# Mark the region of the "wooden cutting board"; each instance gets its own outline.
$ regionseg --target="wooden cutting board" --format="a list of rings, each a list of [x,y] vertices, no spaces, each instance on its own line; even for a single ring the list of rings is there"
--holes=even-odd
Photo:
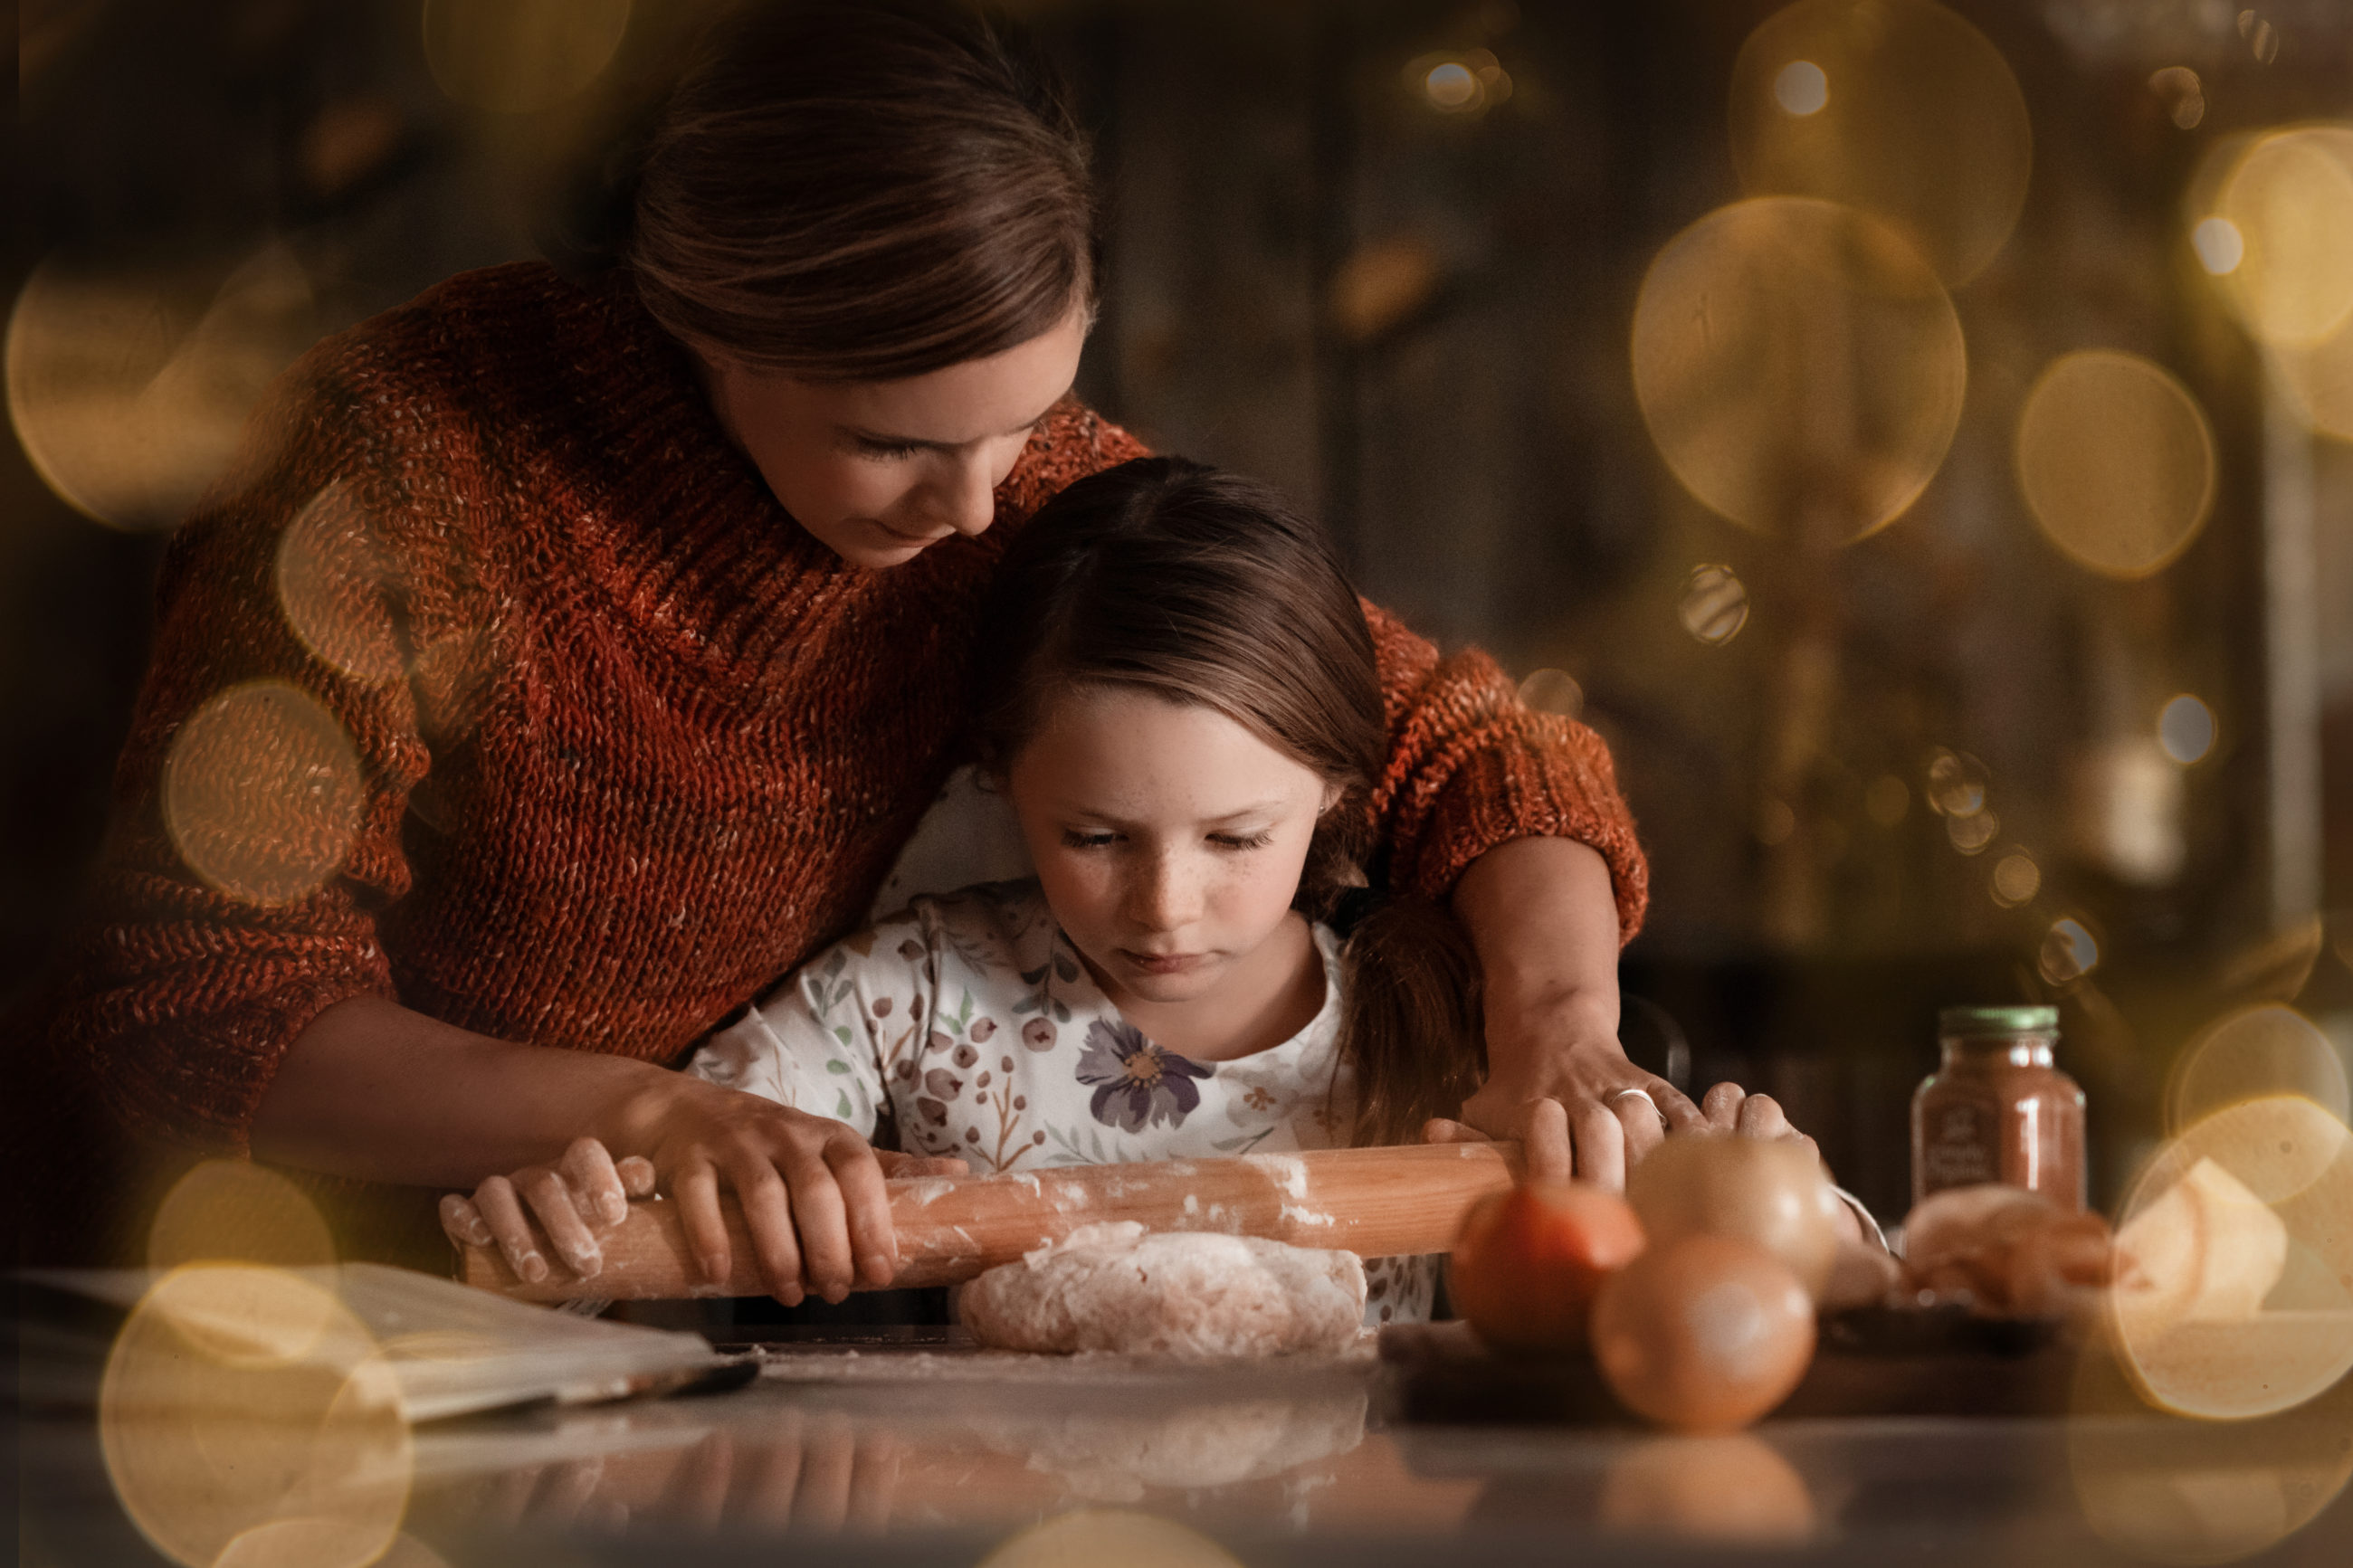
[[[902,1262],[894,1288],[927,1287],[963,1281],[1092,1224],[1135,1220],[1154,1231],[1212,1232],[1259,1237],[1304,1247],[1351,1250],[1367,1258],[1447,1251],[1464,1211],[1478,1196],[1510,1186],[1521,1167],[1514,1142],[1408,1146],[1054,1168],[993,1175],[894,1180],[887,1184]],[[723,1286],[702,1284],[672,1204],[659,1198],[633,1205],[624,1223],[603,1238],[604,1267],[593,1279],[553,1278],[533,1284],[515,1275],[496,1247],[462,1247],[457,1273],[465,1282],[529,1300],[654,1299],[765,1294],[740,1210],[730,1194],[722,1197],[733,1268]],[[542,1235],[543,1254],[556,1256]]]

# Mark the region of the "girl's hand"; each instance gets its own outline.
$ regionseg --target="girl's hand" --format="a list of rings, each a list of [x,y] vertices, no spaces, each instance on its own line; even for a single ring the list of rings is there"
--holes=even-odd
[[[535,1215],[564,1264],[581,1279],[594,1278],[604,1261],[598,1240],[627,1217],[628,1198],[650,1195],[655,1188],[655,1167],[640,1155],[615,1162],[601,1141],[585,1136],[574,1142],[556,1163],[527,1166],[510,1174],[492,1175],[480,1184],[471,1198],[458,1193],[445,1194],[439,1205],[442,1227],[455,1244],[480,1246],[497,1245],[518,1277],[535,1284],[550,1272],[525,1213]]]

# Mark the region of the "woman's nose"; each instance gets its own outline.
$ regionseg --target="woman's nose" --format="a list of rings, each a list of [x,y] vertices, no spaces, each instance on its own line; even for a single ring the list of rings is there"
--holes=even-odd
[[[976,538],[992,525],[995,514],[994,483],[987,462],[976,454],[965,457],[941,482],[933,498],[941,521],[960,534]]]

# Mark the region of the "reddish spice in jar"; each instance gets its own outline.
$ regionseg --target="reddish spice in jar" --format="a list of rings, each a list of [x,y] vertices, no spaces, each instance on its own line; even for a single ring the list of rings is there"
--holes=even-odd
[[[1940,1066],[1916,1089],[1911,1110],[1915,1204],[1940,1190],[1998,1182],[2040,1194],[2063,1209],[2080,1211],[2085,1206],[2084,1096],[2074,1081],[2052,1064],[2058,1032],[2057,1009],[2050,1006],[1948,1007],[1940,1014]]]

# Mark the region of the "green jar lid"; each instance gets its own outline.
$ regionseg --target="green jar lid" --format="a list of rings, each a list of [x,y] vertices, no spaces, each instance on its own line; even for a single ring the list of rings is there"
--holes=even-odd
[[[2056,1035],[2059,1024],[2058,1008],[2048,1005],[1948,1006],[1939,1013],[1939,1031],[1942,1036],[1961,1037],[2019,1035]]]

